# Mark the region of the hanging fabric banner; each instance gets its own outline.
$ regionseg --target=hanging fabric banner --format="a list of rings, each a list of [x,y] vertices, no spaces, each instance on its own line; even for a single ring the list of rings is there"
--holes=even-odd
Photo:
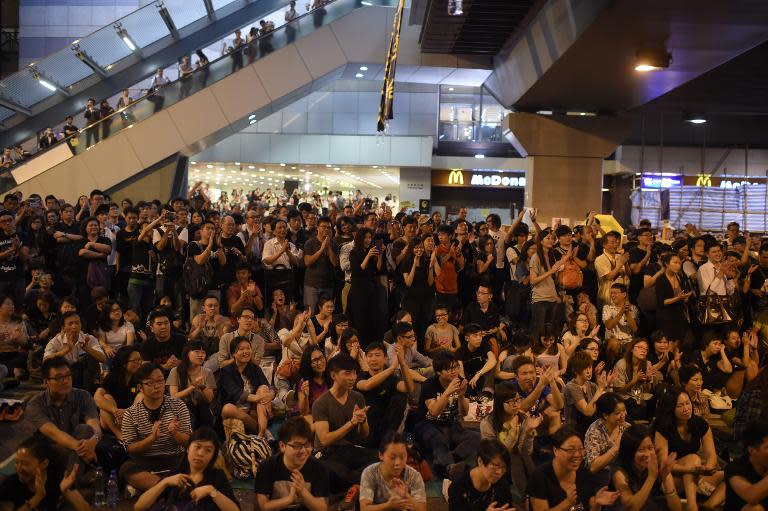
[[[393,118],[393,107],[395,76],[400,37],[405,0],[399,0],[399,4],[394,17],[393,28],[391,36],[384,69],[384,81],[382,86],[377,126],[377,131],[382,133],[385,131],[387,121]]]

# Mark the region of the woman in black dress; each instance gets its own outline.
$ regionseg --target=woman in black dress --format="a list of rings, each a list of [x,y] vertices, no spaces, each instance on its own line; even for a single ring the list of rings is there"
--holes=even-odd
[[[398,271],[402,274],[407,290],[403,306],[411,315],[415,332],[418,339],[423,339],[425,332],[432,320],[435,295],[434,280],[435,251],[432,251],[433,257],[426,255],[423,239],[416,236],[411,242],[411,252],[401,263]]]
[[[348,299],[348,308],[347,312],[351,325],[359,331],[361,344],[364,348],[372,342],[376,341],[377,319],[384,311],[376,311],[376,302],[373,298],[376,292],[376,275],[381,270],[383,262],[382,252],[372,243],[373,233],[371,229],[362,228],[357,231],[354,240],[354,248],[350,251],[351,283]]]
[[[655,284],[657,300],[656,323],[657,328],[663,332],[671,343],[676,347],[681,342],[684,346],[691,343],[690,321],[687,308],[687,303],[692,293],[690,282],[681,272],[681,261],[679,255],[673,252],[664,255],[662,259],[663,274],[658,277]]]

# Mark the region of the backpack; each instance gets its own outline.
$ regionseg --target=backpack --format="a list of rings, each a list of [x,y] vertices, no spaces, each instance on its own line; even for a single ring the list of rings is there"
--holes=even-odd
[[[581,288],[583,281],[583,274],[581,269],[577,263],[573,259],[569,259],[565,263],[562,270],[557,273],[557,283],[560,288],[566,290],[572,290]]]
[[[187,256],[184,262],[183,269],[183,279],[187,293],[193,298],[201,298],[207,294],[213,282],[213,267],[209,261],[201,265],[195,262],[194,256]]]
[[[225,453],[234,477],[242,480],[249,479],[256,476],[260,463],[271,456],[272,451],[267,440],[256,435],[249,435],[236,431],[231,431],[225,446]]]

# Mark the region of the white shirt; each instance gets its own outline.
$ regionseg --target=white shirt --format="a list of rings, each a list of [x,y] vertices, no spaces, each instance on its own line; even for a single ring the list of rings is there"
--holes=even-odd
[[[489,228],[489,235],[494,239],[495,243],[496,259],[495,257],[496,269],[503,269],[504,265],[504,257],[505,253],[504,246],[504,242],[503,238],[504,234],[500,231],[491,231]]]
[[[277,238],[272,238],[265,243],[262,253],[262,262],[266,259],[271,258],[282,251],[282,249]],[[288,269],[294,268],[286,252],[282,254],[270,264],[264,263],[264,267],[268,269],[273,269],[277,266],[281,265]],[[296,249],[295,245],[289,242],[289,250],[296,258],[301,259],[302,257],[302,251]]]
[[[724,296],[733,294],[735,288],[734,283],[729,280],[724,276],[720,278],[716,278],[716,270],[714,264],[709,261],[699,268],[697,276],[700,295],[706,294],[708,287],[711,294],[716,294]]]
[[[84,341],[86,345],[92,349],[102,350],[97,340],[94,336],[80,332],[78,339],[78,344],[63,357],[70,363],[77,363],[81,357],[87,355],[87,351],[80,347],[80,341]],[[60,352],[68,342],[65,334],[59,333],[47,343],[44,353],[44,359],[50,358],[56,353]]]

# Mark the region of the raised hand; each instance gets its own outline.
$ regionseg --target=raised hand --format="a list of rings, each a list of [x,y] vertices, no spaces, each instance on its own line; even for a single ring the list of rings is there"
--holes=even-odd
[[[619,492],[615,491],[609,491],[607,485],[598,490],[595,496],[595,503],[602,506],[609,506],[613,505],[619,496]]]

